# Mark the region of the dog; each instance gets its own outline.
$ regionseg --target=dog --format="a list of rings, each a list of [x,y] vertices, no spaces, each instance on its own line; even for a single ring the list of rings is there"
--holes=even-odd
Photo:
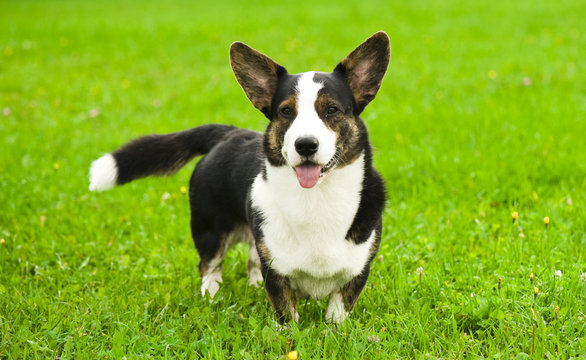
[[[384,180],[373,166],[372,152],[366,127],[359,115],[378,93],[390,59],[390,39],[382,30],[368,38],[339,63],[331,73],[317,72],[289,74],[285,68],[242,42],[234,42],[230,48],[230,63],[236,78],[250,101],[269,121],[265,134],[225,125],[209,124],[170,134],[143,136],[94,161],[90,169],[90,191],[104,190],[150,175],[171,175],[196,156],[203,155],[191,176],[189,194],[192,236],[200,258],[199,268],[202,278],[201,293],[214,297],[222,281],[222,263],[228,249],[236,242],[243,241],[250,245],[250,255],[247,265],[250,285],[264,282],[266,293],[279,322],[299,321],[296,303],[298,298],[321,299],[330,296],[325,320],[341,324],[352,310],[367,281],[371,262],[378,251],[381,239],[382,218],[386,197]]]

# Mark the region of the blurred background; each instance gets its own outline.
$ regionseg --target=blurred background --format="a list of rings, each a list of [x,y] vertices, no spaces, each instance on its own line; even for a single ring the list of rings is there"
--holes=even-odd
[[[6,144],[3,174],[30,167],[42,171],[36,160],[41,153],[46,164],[75,162],[76,167],[65,166],[62,170],[76,177],[80,175],[77,166],[133,137],[146,133],[175,131],[210,122],[230,123],[263,131],[266,120],[251,108],[232,76],[227,54],[230,43],[241,40],[274,58],[293,73],[310,70],[330,71],[351,49],[377,30],[387,31],[392,41],[392,61],[379,96],[363,115],[371,128],[385,176],[407,191],[426,179],[443,182],[441,187],[450,192],[454,173],[437,170],[449,166],[458,175],[490,181],[477,191],[489,191],[512,178],[520,186],[536,170],[548,185],[562,174],[583,181],[584,163],[576,154],[583,153],[584,113],[584,83],[579,70],[583,60],[579,53],[586,40],[581,25],[584,6],[578,1],[536,1],[503,2],[477,1],[465,4],[455,1],[432,2],[420,1],[402,2],[372,1],[328,3],[319,1],[292,3],[220,1],[209,3],[194,1],[6,1],[1,3],[0,103]]]

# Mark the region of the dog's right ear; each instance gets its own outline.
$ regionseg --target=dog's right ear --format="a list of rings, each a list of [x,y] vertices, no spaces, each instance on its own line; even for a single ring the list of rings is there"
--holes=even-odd
[[[241,86],[249,99],[255,107],[261,111],[266,117],[270,119],[270,110],[273,97],[276,91],[279,77],[287,73],[286,69],[268,57],[245,44],[241,42],[234,42],[230,48],[230,60],[233,71],[238,82]]]

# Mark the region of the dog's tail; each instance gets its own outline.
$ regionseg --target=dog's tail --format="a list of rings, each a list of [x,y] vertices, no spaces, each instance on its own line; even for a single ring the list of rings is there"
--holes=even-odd
[[[136,179],[152,175],[171,175],[187,164],[194,157],[208,152],[229,133],[237,128],[232,126],[209,124],[183,131],[164,135],[149,135],[133,140],[114,152],[105,155],[93,162],[90,169],[90,181],[89,190],[94,191],[106,190],[115,186],[129,182]]]

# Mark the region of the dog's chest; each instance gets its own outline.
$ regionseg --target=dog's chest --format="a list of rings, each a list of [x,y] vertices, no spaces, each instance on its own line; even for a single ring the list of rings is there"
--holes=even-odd
[[[267,167],[267,181],[259,175],[254,182],[251,195],[253,207],[262,214],[263,222],[260,226],[263,234],[263,241],[269,252],[271,259],[271,268],[290,279],[291,286],[302,294],[315,298],[321,298],[328,295],[360,273],[368,260],[374,235],[367,241],[359,245],[345,238],[358,209],[362,184],[364,163],[362,157],[352,164],[328,174],[322,183],[311,189],[301,189],[291,169],[286,167]]]

